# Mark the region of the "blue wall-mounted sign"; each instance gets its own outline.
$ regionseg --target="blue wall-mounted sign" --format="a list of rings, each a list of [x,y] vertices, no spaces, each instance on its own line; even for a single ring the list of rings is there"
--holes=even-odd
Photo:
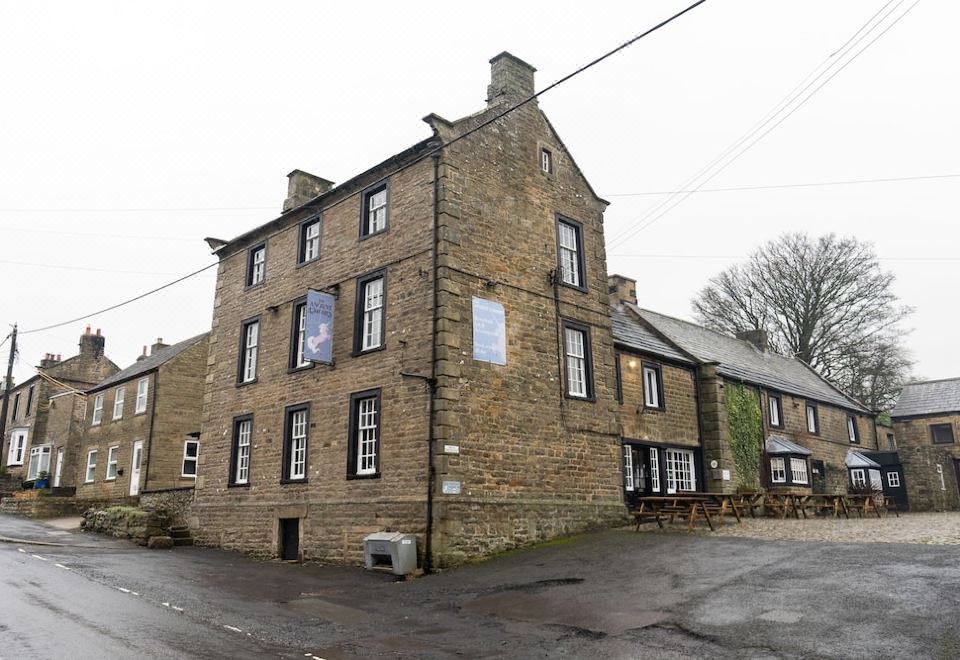
[[[473,321],[473,358],[480,361],[484,361],[502,365],[506,365],[506,349],[505,316],[504,307],[499,303],[481,298],[473,297],[472,301]]]
[[[306,308],[303,354],[305,359],[311,361],[332,364],[333,360],[333,340],[335,299],[333,295],[320,291],[308,290]]]

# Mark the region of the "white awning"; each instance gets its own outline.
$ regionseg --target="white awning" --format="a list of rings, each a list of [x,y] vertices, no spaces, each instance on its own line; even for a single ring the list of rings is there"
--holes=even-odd
[[[849,450],[844,464],[849,468],[881,468],[880,464],[879,464],[858,451]]]
[[[767,454],[797,454],[806,456],[813,455],[810,450],[795,443],[782,436],[772,435],[766,439],[766,450]]]

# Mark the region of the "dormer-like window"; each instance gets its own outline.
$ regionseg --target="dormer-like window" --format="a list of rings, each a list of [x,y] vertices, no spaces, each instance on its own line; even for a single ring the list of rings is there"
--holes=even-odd
[[[249,287],[263,283],[265,280],[265,267],[266,245],[262,244],[253,248],[249,251],[246,284]]]

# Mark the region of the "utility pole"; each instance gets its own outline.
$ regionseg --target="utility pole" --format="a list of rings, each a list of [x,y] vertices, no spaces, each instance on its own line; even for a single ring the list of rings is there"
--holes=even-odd
[[[6,440],[6,424],[9,402],[10,392],[12,388],[12,373],[16,352],[16,345],[18,328],[15,322],[10,338],[11,342],[9,352],[8,364],[4,384],[5,385],[3,393],[2,402],[0,405],[0,467],[6,464],[5,455],[2,451]]]

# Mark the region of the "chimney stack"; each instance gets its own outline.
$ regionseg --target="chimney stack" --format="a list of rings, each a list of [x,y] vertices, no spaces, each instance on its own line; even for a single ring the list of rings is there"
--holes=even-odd
[[[145,344],[142,349],[142,353],[141,355],[137,357],[137,361],[140,361],[148,357],[148,348]]]
[[[490,59],[491,69],[491,80],[487,93],[487,103],[489,107],[505,102],[515,103],[530,97],[535,93],[534,78],[535,68],[509,53],[505,51]]]
[[[95,335],[91,333],[91,327],[88,325],[80,339],[79,346],[81,356],[95,359],[100,357],[104,354],[105,342],[105,338],[101,334],[101,330],[98,328]]]
[[[766,352],[769,348],[769,338],[766,330],[760,329],[751,329],[753,330],[740,331],[736,333],[736,338],[753,344],[756,348],[762,352]]]
[[[160,349],[165,348],[169,346],[163,342],[162,338],[157,338],[157,340],[151,347],[150,351],[150,355],[156,354]]]
[[[288,194],[283,204],[283,212],[298,207],[332,188],[334,184],[330,181],[295,168],[288,176]]]
[[[614,305],[625,303],[638,304],[636,290],[636,280],[615,274],[608,275],[608,291],[610,295],[610,303]]]
[[[45,353],[43,358],[40,363],[40,368],[43,369],[47,368],[52,367],[59,363],[61,360],[60,354],[55,355],[51,353]]]

